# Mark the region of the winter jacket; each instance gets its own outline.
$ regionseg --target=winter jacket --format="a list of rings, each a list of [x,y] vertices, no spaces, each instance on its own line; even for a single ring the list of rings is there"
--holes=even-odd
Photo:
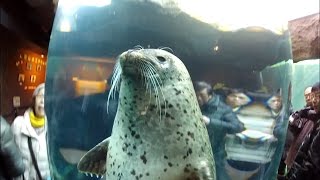
[[[1,135],[0,138],[1,141],[0,146],[0,180],[8,180],[21,175],[24,171],[24,166],[21,154],[19,150],[14,141],[13,135],[9,125],[6,121],[5,119],[0,116],[1,123],[0,126]]]
[[[25,165],[26,169],[24,173],[25,180],[39,180],[34,166],[32,160],[30,152],[28,145],[28,137],[31,137],[32,146],[38,165],[41,175],[43,180],[46,180],[50,175],[48,158],[47,151],[46,134],[47,126],[46,128],[47,121],[45,118],[45,125],[43,130],[38,135],[34,128],[31,125],[29,116],[31,109],[28,109],[23,116],[18,116],[14,121],[12,125],[12,130],[14,134],[15,141],[19,148],[21,152],[23,157],[23,161]],[[14,179],[17,180],[23,180],[23,176],[19,176],[21,177]]]
[[[224,157],[226,152],[225,151],[225,138],[226,134],[231,134],[238,133],[244,130],[244,126],[242,122],[238,119],[236,115],[229,106],[224,103],[218,95],[213,95],[213,99],[212,97],[202,108],[202,114],[210,118],[210,122],[207,126],[208,132],[212,147],[213,147],[213,154],[216,154],[218,156]],[[219,139],[214,139],[214,138],[218,138]]]
[[[293,165],[286,177],[289,180],[312,180],[319,179],[320,173],[320,113],[315,113],[313,110],[309,111],[309,121],[315,122],[315,126],[314,127],[311,134],[304,139],[304,141],[300,147],[299,150],[297,157],[296,157]]]

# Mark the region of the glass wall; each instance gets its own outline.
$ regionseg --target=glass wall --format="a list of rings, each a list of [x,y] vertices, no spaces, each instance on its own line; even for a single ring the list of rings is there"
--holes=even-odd
[[[123,88],[108,100],[114,67],[122,53],[127,51],[141,53],[148,49],[163,49],[180,59],[186,67],[194,85],[200,81],[206,82],[212,88],[205,106],[199,106],[192,84],[191,88],[190,102],[183,104],[201,110],[201,114],[211,120],[202,123],[206,127],[215,163],[215,175],[218,179],[275,179],[283,147],[289,111],[291,107],[291,47],[286,23],[279,14],[285,7],[266,1],[255,4],[250,1],[214,1],[204,0],[200,1],[164,0],[106,0],[84,1],[60,0],[57,10],[51,37],[47,67],[46,88],[46,112],[48,120],[48,142],[52,175],[54,179],[91,179],[97,177],[89,177],[77,170],[77,163],[85,153],[107,137],[111,136],[110,144],[115,134],[123,133],[117,124],[121,123],[121,108],[126,105],[117,102],[124,102],[126,97]],[[167,179],[156,172],[177,172],[178,176],[170,175],[173,180],[186,172],[179,167],[179,162],[168,167],[163,167],[166,159],[156,158],[161,155],[155,152],[149,159],[159,159],[152,164],[145,167],[138,154],[136,155],[140,161],[133,161],[132,155],[116,155],[115,159],[125,159],[124,167],[138,166],[142,176],[136,175],[139,179]],[[157,141],[149,142],[148,148],[159,148],[179,145],[179,142],[168,141],[177,129],[165,134],[156,128],[149,134]],[[106,175],[110,179],[130,179],[133,172],[129,169],[107,170],[113,165],[108,154],[106,165]],[[130,146],[132,153],[144,151],[143,146],[138,150]],[[155,98],[151,98],[132,106],[134,108]],[[161,87],[168,92],[175,91],[173,87]],[[171,117],[163,115],[161,123],[168,121]],[[163,98],[174,101],[178,95]],[[139,95],[149,95],[149,91],[140,91]],[[148,115],[151,111],[149,107],[144,113]],[[189,134],[186,129],[182,130],[183,135]],[[135,115],[125,119],[135,120]],[[145,134],[141,141],[148,141]],[[151,116],[158,119],[157,112]],[[184,94],[190,90],[185,88]],[[206,106],[214,107],[208,110]],[[188,126],[189,120],[184,123]],[[181,113],[176,109],[177,114]]]
[[[293,86],[292,91],[293,95],[292,100],[293,110],[295,111],[303,108],[306,104],[306,102],[304,94],[305,89],[320,81],[319,72],[320,74],[320,60],[318,59],[310,59],[312,60],[307,60],[298,62],[293,65],[293,73],[292,84]]]

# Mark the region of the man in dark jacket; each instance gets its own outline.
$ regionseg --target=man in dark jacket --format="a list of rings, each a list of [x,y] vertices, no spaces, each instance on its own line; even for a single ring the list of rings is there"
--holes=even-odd
[[[203,120],[207,127],[208,133],[210,140],[216,166],[216,175],[218,180],[225,180],[229,179],[225,169],[226,152],[225,149],[225,137],[227,133],[230,134],[238,133],[243,131],[244,127],[243,123],[239,121],[236,115],[229,106],[224,103],[219,96],[214,93],[211,86],[205,82],[195,82],[194,85],[199,105],[201,109],[203,116]]]
[[[20,152],[14,141],[10,126],[2,116],[0,116],[1,123],[0,126],[1,135],[0,154],[0,180],[9,180],[13,178],[14,177],[20,176],[24,172],[25,168],[24,166],[22,157]]]
[[[295,159],[294,163],[287,176],[287,179],[292,180],[310,180],[319,179],[320,175],[320,83],[318,82],[312,86],[311,95],[312,103],[311,108],[308,112],[308,119],[304,124],[310,122],[314,123],[312,131],[304,140],[300,148],[297,156]]]

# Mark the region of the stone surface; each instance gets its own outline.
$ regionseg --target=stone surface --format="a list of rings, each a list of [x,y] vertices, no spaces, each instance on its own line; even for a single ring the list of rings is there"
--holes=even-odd
[[[293,20],[289,21],[289,30],[291,34],[292,47],[293,57],[294,62],[295,62],[308,59],[319,59],[320,53],[320,42],[319,31],[320,27],[319,22],[319,14],[317,13],[312,15],[311,15]]]

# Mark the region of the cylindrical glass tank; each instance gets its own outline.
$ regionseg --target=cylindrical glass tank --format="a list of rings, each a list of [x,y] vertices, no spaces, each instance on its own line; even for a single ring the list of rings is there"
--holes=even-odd
[[[106,151],[90,156],[89,160],[99,162],[101,165],[91,164],[91,174],[99,174],[92,169],[105,166],[107,179],[176,179],[186,179],[188,173],[202,178],[200,171],[214,167],[216,179],[223,180],[262,179],[266,180],[275,179],[282,154],[286,131],[288,115],[291,108],[291,51],[289,35],[285,20],[281,19],[281,13],[287,8],[276,1],[172,0],[60,0],[58,5],[50,42],[47,68],[45,108],[48,120],[48,148],[51,170],[53,179],[96,179],[78,171],[77,164],[86,152],[105,139],[111,136],[102,146]],[[158,52],[166,54],[162,56],[151,53],[147,54],[160,65],[140,73],[140,82],[136,79],[132,82],[146,84],[147,90],[128,89],[123,83],[108,101],[112,76],[125,82],[135,77],[129,75],[144,68],[126,69],[131,73],[120,75],[112,72],[118,59],[127,58],[136,53],[141,62],[149,61],[140,57],[149,52]],[[153,73],[159,69],[170,72],[171,64],[166,64],[172,55],[178,57],[186,67],[194,84],[179,82],[191,80],[172,76],[164,76],[159,79]],[[194,155],[199,147],[204,147],[208,138],[212,147],[197,156],[210,156],[213,151],[214,166],[212,162],[202,163],[202,159],[197,160]],[[194,93],[194,88],[198,81],[205,81],[212,89],[212,93],[208,91]],[[206,133],[201,140],[197,134],[199,128],[188,129],[191,123],[204,125]],[[180,119],[184,128],[171,126]],[[178,101],[182,96],[189,93],[188,98]],[[192,164],[185,163],[193,156]],[[144,111],[133,112],[143,106]],[[175,71],[180,72],[184,70],[176,67]],[[153,109],[149,103],[156,102]],[[145,147],[138,144],[149,143]],[[194,116],[199,109],[200,115]],[[129,138],[128,142],[120,138]],[[140,66],[133,62],[132,66]],[[170,91],[175,93],[169,97]],[[163,127],[171,127],[165,131]],[[149,78],[149,83],[143,81]],[[130,108],[124,111],[123,107]]]

